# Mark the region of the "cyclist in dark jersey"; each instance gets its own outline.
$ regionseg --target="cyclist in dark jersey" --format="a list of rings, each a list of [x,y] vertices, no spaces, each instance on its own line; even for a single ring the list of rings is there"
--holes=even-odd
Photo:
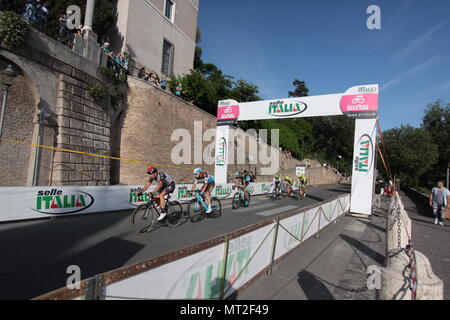
[[[250,185],[251,179],[247,172],[241,173],[242,172],[238,170],[237,172],[236,170],[236,177],[237,183],[236,181],[235,186],[239,187],[239,186],[243,188],[245,197],[245,201],[249,199],[249,192],[245,189]]]
[[[206,172],[205,172],[200,168],[198,168],[194,170],[194,174],[196,179],[192,188],[192,190],[196,190],[196,185],[200,182],[198,181],[203,182],[203,185],[201,189],[201,192],[206,194],[205,195],[206,201],[208,205],[208,210],[205,212],[208,214],[212,212],[211,203],[211,194],[215,186],[215,180],[214,176],[211,175]]]
[[[166,203],[165,198],[168,195],[172,194],[175,190],[175,183],[170,175],[163,172],[158,172],[157,168],[153,167],[147,168],[147,174],[151,177],[146,185],[138,195],[139,196],[146,192],[154,181],[156,181],[157,185],[152,194],[152,195],[156,194],[160,192],[157,198],[159,198],[161,211],[158,221],[162,221],[166,217],[167,213]]]

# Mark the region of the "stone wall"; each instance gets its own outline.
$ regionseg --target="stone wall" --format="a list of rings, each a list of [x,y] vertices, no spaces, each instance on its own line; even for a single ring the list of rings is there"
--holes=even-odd
[[[110,139],[110,118],[109,113],[93,100],[86,89],[86,82],[80,81],[63,74],[60,78],[60,84],[58,97],[57,118],[58,126],[57,147],[96,155],[111,156]],[[52,185],[87,185],[91,186],[102,185],[109,185],[110,177],[110,159],[86,155],[56,151],[54,158],[54,171],[52,175]]]
[[[59,185],[108,185],[110,181],[110,159],[58,151],[48,148],[35,148],[32,144],[39,144],[53,148],[67,149],[80,152],[111,156],[111,121],[119,111],[111,107],[108,100],[102,106],[92,100],[86,88],[88,83],[96,84],[102,81],[98,71],[99,63],[98,59],[90,60],[50,38],[34,30],[31,30],[22,48],[11,50],[0,47],[0,61],[2,70],[10,63],[20,74],[13,82],[8,108],[3,137],[20,141],[28,144],[21,144],[2,141],[0,145],[0,161],[2,169],[6,168],[0,176],[0,186],[31,186],[36,168],[36,185],[42,186]],[[45,115],[44,121],[39,124],[37,115],[42,111]]]
[[[35,117],[35,109],[36,103],[29,80],[24,74],[19,74],[15,80],[13,85],[10,91],[3,124],[3,129],[2,138],[24,141],[31,141],[33,137]],[[28,182],[28,170],[32,157],[32,150],[29,146],[20,144],[15,144],[4,141],[0,141],[0,186],[25,186]],[[0,102],[3,100],[4,88],[0,83],[1,93],[1,97]],[[6,63],[0,63],[0,67],[2,70],[6,67]],[[2,104],[0,103],[0,114],[2,111]]]

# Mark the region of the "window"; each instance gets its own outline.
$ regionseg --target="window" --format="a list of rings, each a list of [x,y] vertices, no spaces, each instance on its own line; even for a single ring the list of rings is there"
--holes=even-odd
[[[172,44],[166,40],[165,39],[163,44],[162,65],[162,73],[169,76],[173,76],[174,56],[174,48],[173,44]]]
[[[167,18],[173,22],[173,16],[174,6],[174,2],[171,0],[166,0],[165,15]]]

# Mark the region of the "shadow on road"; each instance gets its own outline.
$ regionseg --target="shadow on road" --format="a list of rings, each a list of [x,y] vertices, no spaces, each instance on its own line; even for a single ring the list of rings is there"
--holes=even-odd
[[[332,294],[326,286],[311,273],[305,270],[298,273],[298,279],[297,281],[306,296],[308,300],[336,300]]]
[[[355,249],[359,251],[367,256],[371,258],[375,261],[380,264],[384,264],[385,257],[360,241],[356,239],[346,235],[340,235],[341,239],[345,241]]]
[[[404,191],[405,195],[411,200],[414,205],[414,206],[409,207],[405,204],[405,210],[409,212],[410,211],[414,211],[418,213],[419,215],[430,218],[434,218],[432,207],[429,206],[426,199],[417,195],[410,191],[406,190],[407,191]]]
[[[80,266],[81,270],[81,278],[85,279],[94,275],[115,269],[122,266],[131,258],[142,249],[143,245],[113,237],[102,240],[99,235],[103,230],[113,227],[124,219],[128,219],[128,214],[118,214],[86,216],[75,221],[70,218],[51,221],[43,221],[29,225],[4,230],[0,232],[0,251],[2,255],[2,262],[0,266],[0,299],[30,299],[65,286],[70,274],[66,274],[67,268],[72,265]],[[98,242],[95,246],[87,247],[82,244],[89,238],[98,236]]]

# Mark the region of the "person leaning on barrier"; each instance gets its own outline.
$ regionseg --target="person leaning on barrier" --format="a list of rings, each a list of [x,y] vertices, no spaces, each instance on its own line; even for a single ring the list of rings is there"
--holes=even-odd
[[[439,181],[436,187],[432,189],[430,196],[429,205],[433,207],[433,211],[435,218],[435,225],[440,224],[438,225],[444,226],[443,222],[445,215],[445,210],[448,205],[450,209],[450,194],[449,190],[444,187],[444,182]]]

